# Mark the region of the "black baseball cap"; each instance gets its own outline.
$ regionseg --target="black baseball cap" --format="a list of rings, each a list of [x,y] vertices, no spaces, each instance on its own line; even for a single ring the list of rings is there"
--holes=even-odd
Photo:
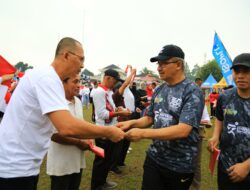
[[[118,72],[117,71],[112,69],[109,69],[104,72],[104,76],[110,76],[116,79],[118,81],[123,82],[125,81],[121,79]]]
[[[171,45],[173,44],[164,46],[158,55],[159,56],[153,57],[149,60],[152,62],[161,61],[165,61],[173,57],[177,57],[183,59],[184,59],[185,55],[181,48],[175,45]]]
[[[250,53],[243,53],[235,57],[234,61],[233,59],[233,64],[231,68],[231,69],[237,66],[245,66],[249,68],[250,68]]]

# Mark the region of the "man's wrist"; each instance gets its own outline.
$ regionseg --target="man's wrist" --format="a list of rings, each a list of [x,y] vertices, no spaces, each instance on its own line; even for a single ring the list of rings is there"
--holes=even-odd
[[[250,158],[246,160],[245,163],[248,170],[249,172],[250,170]]]
[[[132,119],[134,120],[130,120],[130,129],[135,127],[136,120]]]
[[[148,129],[140,129],[141,131],[140,139],[147,139],[148,137],[147,138],[147,133]]]

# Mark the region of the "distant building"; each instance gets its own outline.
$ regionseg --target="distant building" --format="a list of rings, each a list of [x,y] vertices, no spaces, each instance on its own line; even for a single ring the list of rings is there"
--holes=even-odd
[[[86,82],[90,82],[92,76],[94,76],[94,74],[90,71],[88,69],[84,69],[81,73],[80,78],[81,76],[81,80],[84,84]]]

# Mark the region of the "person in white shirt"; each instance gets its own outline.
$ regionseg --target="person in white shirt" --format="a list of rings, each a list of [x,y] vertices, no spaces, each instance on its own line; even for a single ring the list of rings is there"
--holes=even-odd
[[[51,178],[51,190],[78,190],[81,182],[82,169],[86,167],[85,157],[83,150],[89,149],[89,140],[83,140],[75,138],[69,137],[65,137],[58,134],[56,129],[54,129],[55,133],[52,135],[51,142],[48,152],[47,157],[47,173]],[[67,79],[63,81],[64,88],[67,101],[71,114],[80,119],[83,119],[83,113],[81,101],[76,97],[79,93],[80,83],[80,75],[76,75]]]
[[[90,89],[85,85],[86,86],[82,86],[84,87],[80,90],[80,94],[82,97],[81,96],[82,106],[84,106],[84,103],[86,107],[88,110],[89,98]]]
[[[124,138],[124,132],[112,125],[108,128],[94,125],[83,120],[75,118],[70,112],[65,98],[65,94],[62,81],[80,72],[83,67],[84,57],[84,52],[81,43],[72,38],[66,37],[61,40],[58,45],[56,50],[55,57],[51,65],[41,69],[34,69],[26,73],[18,85],[11,98],[0,126],[0,189],[9,189],[7,190],[17,189],[32,190],[36,189],[41,163],[48,149],[53,130],[52,123],[60,135],[81,138],[93,138],[104,137],[114,141],[118,141]]]

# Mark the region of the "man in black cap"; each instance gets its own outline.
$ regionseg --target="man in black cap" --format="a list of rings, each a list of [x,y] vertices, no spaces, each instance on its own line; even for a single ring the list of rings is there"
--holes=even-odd
[[[116,118],[118,116],[129,116],[132,112],[125,110],[120,110],[116,109],[112,96],[113,92],[112,90],[118,81],[124,82],[120,77],[118,72],[112,69],[109,69],[104,72],[104,77],[102,82],[97,88],[92,90],[90,95],[93,99],[95,122],[97,124],[101,124],[108,127],[114,125],[118,122]],[[102,147],[105,152],[105,158],[102,158],[96,155],[93,164],[91,184],[91,190],[99,190],[105,188],[114,188],[118,185],[115,182],[107,181],[106,180],[109,171],[117,159],[119,155],[119,148],[121,148],[119,143],[114,143],[107,139],[100,138],[95,140],[97,146]]]
[[[216,124],[213,135],[208,144],[208,149],[212,152],[219,143],[220,153],[218,165],[218,189],[221,190],[227,189],[228,190],[249,189],[250,183],[250,112],[250,53],[244,53],[239,55],[234,59],[232,68],[233,74],[233,79],[237,87],[226,90],[219,96],[216,108]]]
[[[142,190],[177,190],[188,190],[193,178],[195,167],[195,157],[197,156],[198,130],[204,105],[203,95],[198,86],[184,76],[184,52],[178,46],[172,45],[168,45],[163,47],[159,55],[150,59],[151,62],[157,62],[160,78],[166,82],[155,89],[148,112],[144,117],[137,120],[132,120],[125,122],[118,123],[117,126],[125,130],[132,128],[126,133],[126,137],[131,140],[148,139],[152,139],[153,141],[148,150],[144,165],[144,170],[142,186]],[[153,126],[151,129],[142,129],[142,128]]]

